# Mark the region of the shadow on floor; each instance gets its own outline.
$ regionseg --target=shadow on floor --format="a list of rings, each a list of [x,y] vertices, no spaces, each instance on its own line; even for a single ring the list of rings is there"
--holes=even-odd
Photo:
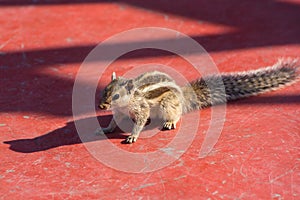
[[[44,135],[29,139],[20,139],[9,141],[3,142],[10,145],[10,149],[17,152],[24,153],[32,153],[46,150],[62,146],[71,145],[82,143],[81,139],[77,133],[74,122],[69,122],[63,127],[50,132]],[[103,136],[98,136],[93,133],[95,132],[85,133],[90,135],[89,139],[84,142],[89,142],[104,139],[125,139],[127,136],[120,134],[122,133],[118,128],[114,133]],[[97,119],[103,121],[108,121],[112,116],[104,116]],[[89,120],[89,118],[80,120],[80,123],[84,123]]]
[[[62,146],[71,145],[107,139],[109,140],[116,139],[122,139],[121,143],[125,144],[126,135],[122,134],[124,132],[118,128],[112,133],[104,135],[95,135],[95,129],[90,126],[91,125],[90,120],[94,118],[92,117],[89,118],[81,119],[75,122],[69,122],[63,127],[50,132],[44,135],[29,139],[20,139],[8,141],[4,141],[3,143],[11,145],[8,148],[14,151],[22,153],[32,153],[46,150]],[[155,120],[148,120],[144,129],[145,130],[150,130],[156,128],[161,129],[162,122],[159,118]],[[128,118],[119,123],[123,126],[123,130],[129,134],[132,129],[133,121]],[[111,115],[97,117],[101,125],[104,123],[105,125],[102,127],[106,127],[112,117]],[[76,131],[75,123],[85,127],[86,132],[82,132],[79,136],[77,129]]]

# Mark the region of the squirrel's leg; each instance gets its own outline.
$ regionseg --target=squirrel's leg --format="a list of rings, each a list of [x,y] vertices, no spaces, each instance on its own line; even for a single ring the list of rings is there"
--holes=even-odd
[[[162,117],[164,121],[163,128],[168,130],[177,128],[176,127],[176,125],[180,118],[182,114],[182,106],[180,101],[177,95],[170,91],[169,93],[165,95],[160,104],[160,106],[162,113]]]
[[[131,111],[130,112],[132,116],[133,116],[135,121],[133,129],[130,136],[127,137],[125,141],[127,143],[132,143],[136,142],[138,138],[140,133],[148,120],[148,119],[150,116],[150,109],[148,104],[142,101],[143,102],[138,102],[137,100],[136,105],[133,106],[134,109]]]
[[[97,128],[95,132],[96,135],[107,134],[107,133],[111,133],[116,129],[117,125],[115,118],[116,120],[117,118],[117,121],[123,120],[122,119],[124,116],[120,113],[116,113],[113,117],[108,126],[109,127],[101,128]]]
[[[96,135],[98,135],[110,133],[114,131],[117,125],[114,119],[112,119],[109,124],[108,127],[102,128],[97,128],[95,132]]]

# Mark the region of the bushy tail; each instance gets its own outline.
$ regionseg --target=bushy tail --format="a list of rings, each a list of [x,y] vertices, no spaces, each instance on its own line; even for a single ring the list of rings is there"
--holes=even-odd
[[[182,88],[184,96],[186,97],[185,102],[186,107],[184,109],[185,112],[210,106],[222,103],[225,103],[230,100],[234,100],[256,95],[266,92],[278,89],[284,86],[290,85],[299,79],[299,64],[296,60],[288,59],[286,60],[281,60],[272,66],[256,70],[243,72],[217,75],[199,79]]]

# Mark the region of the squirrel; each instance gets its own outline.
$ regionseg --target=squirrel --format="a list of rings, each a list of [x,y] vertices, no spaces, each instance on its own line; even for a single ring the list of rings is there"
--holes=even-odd
[[[288,59],[286,60],[280,60],[272,66],[250,71],[211,75],[207,77],[197,79],[182,87],[178,86],[172,78],[165,73],[157,71],[149,72],[144,73],[133,79],[129,79],[122,77],[117,77],[115,72],[113,72],[110,83],[105,88],[99,106],[100,110],[108,110],[112,108],[123,113],[122,109],[126,109],[128,114],[134,121],[134,125],[131,134],[126,138],[125,143],[132,143],[136,142],[140,134],[148,119],[157,116],[163,119],[163,128],[168,130],[176,128],[176,124],[182,115],[191,111],[201,109],[234,100],[256,95],[281,88],[296,82],[299,78],[299,64],[296,60]],[[104,134],[113,132],[117,125],[114,117],[106,128],[96,130],[96,134]],[[113,116],[122,118],[122,114]]]

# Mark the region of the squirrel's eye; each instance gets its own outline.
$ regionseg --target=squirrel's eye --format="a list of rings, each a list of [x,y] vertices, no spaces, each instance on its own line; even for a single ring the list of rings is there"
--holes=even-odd
[[[120,95],[119,94],[115,94],[112,98],[112,100],[116,100],[119,99]]]

